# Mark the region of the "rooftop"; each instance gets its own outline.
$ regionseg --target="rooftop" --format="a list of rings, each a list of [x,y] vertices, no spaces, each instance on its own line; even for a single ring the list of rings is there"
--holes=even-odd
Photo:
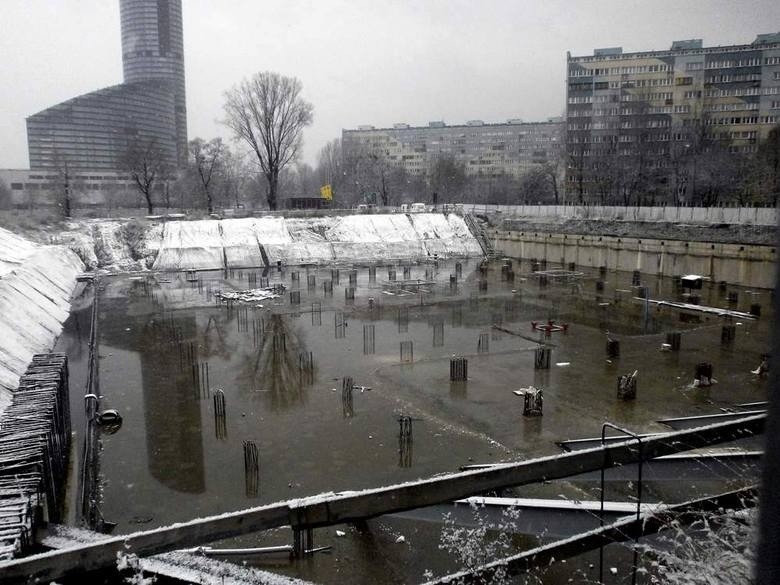
[[[630,52],[623,53],[623,47],[596,48],[593,55],[573,56],[567,52],[568,61],[595,61],[657,57],[710,53],[741,51],[780,47],[780,32],[774,33],[759,34],[752,43],[748,44],[703,47],[703,39],[691,39],[674,41],[670,49]]]
[[[356,129],[343,129],[344,132],[385,131],[414,130],[429,130],[433,128],[449,128],[454,129],[461,128],[490,127],[527,126],[552,125],[562,124],[563,118],[558,116],[556,117],[549,117],[546,121],[525,122],[518,118],[513,118],[503,122],[486,123],[481,120],[471,120],[462,124],[455,124],[449,125],[442,121],[434,121],[422,126],[411,126],[406,123],[396,123],[391,127],[378,128],[370,125],[358,125]]]

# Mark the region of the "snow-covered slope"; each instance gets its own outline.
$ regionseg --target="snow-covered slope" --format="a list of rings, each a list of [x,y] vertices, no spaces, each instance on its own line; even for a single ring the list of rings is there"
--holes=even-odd
[[[0,228],[0,278],[2,278],[5,274],[22,265],[26,259],[40,249],[40,246],[7,230]]]
[[[11,392],[16,389],[20,377],[24,372],[33,355],[50,349],[60,332],[69,312],[71,295],[76,284],[76,276],[84,270],[84,266],[75,253],[63,246],[43,246],[32,243],[0,228],[0,414],[10,401]]]
[[[396,260],[422,260],[437,254],[441,257],[467,257],[481,254],[481,249],[461,217],[450,214],[410,214],[361,215],[297,219],[271,217],[183,222],[169,222],[165,224],[159,253],[153,267],[158,270],[215,269],[260,266],[267,262],[272,265],[279,261],[287,265],[345,262]]]

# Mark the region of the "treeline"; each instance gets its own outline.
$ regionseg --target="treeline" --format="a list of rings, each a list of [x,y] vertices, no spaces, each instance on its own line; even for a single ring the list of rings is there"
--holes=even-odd
[[[661,154],[654,152],[655,145],[638,135],[638,140],[627,148],[622,144],[609,144],[593,150],[587,157],[584,151],[592,146],[570,145],[567,161],[568,172],[566,185],[567,201],[573,203],[592,203],[606,205],[673,205],[682,204],[702,206],[735,205],[776,206],[780,197],[780,125],[774,127],[752,152],[736,149],[731,139],[703,132],[702,126],[694,127],[677,139]]]

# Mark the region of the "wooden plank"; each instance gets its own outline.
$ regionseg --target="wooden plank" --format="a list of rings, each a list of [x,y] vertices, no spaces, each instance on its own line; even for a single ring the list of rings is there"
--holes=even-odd
[[[641,454],[633,441],[496,466],[489,469],[449,474],[402,484],[361,491],[322,495],[263,506],[190,521],[148,531],[114,537],[98,543],[86,544],[67,550],[43,553],[0,565],[0,583],[20,583],[50,581],[68,575],[111,566],[116,560],[117,552],[146,556],[282,526],[298,528],[312,528],[352,522],[387,514],[460,499],[513,486],[523,485],[626,464],[705,446],[763,432],[766,415],[760,415],[701,428],[658,435],[643,441]]]
[[[757,317],[749,313],[720,308],[673,301],[669,301],[649,299],[634,296],[634,300],[645,302],[660,306],[667,306],[673,308],[718,315],[719,316],[730,317],[746,320],[755,320]]]
[[[601,437],[587,437],[589,438],[570,439],[557,442],[557,445],[565,451],[573,451],[591,448],[601,445],[602,441]],[[618,435],[616,436],[607,436],[604,440],[604,444],[614,444],[626,441],[625,435]],[[662,433],[639,434],[643,441],[649,438],[660,436]]]
[[[549,565],[559,559],[564,559],[597,549],[615,542],[622,542],[657,533],[668,526],[673,519],[681,525],[686,525],[700,519],[703,512],[711,512],[723,509],[742,509],[755,500],[757,493],[756,488],[752,487],[729,492],[713,497],[702,498],[671,506],[661,511],[647,512],[641,515],[639,519],[635,517],[623,519],[593,530],[568,538],[560,540],[468,570],[448,575],[423,584],[432,585],[479,583],[492,582],[491,577],[500,569],[507,569],[510,574],[524,573],[532,569]]]
[[[746,409],[761,408],[766,408],[768,404],[768,401],[757,401],[759,402],[742,403],[734,405],[735,407],[740,408]]]
[[[188,551],[178,551],[140,559],[139,566],[144,572],[167,577],[180,582],[205,583],[218,583],[222,585],[256,585],[266,583],[282,585],[314,585],[306,581],[269,572],[254,568],[204,557],[199,548]],[[49,536],[43,539],[41,545],[55,549],[69,548],[81,543],[99,541],[108,538],[106,535],[87,530],[57,525],[49,526]]]
[[[759,410],[703,415],[684,417],[661,419],[656,422],[669,426],[675,430],[689,429],[711,424],[722,421],[731,420],[735,420],[749,416],[766,413],[765,409]]]

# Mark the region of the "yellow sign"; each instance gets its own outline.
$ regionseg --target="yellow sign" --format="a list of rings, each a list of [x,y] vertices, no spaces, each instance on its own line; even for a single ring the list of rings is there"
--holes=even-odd
[[[322,186],[320,190],[322,198],[328,200],[332,200],[333,196],[332,189],[330,184],[325,184],[327,185]]]

